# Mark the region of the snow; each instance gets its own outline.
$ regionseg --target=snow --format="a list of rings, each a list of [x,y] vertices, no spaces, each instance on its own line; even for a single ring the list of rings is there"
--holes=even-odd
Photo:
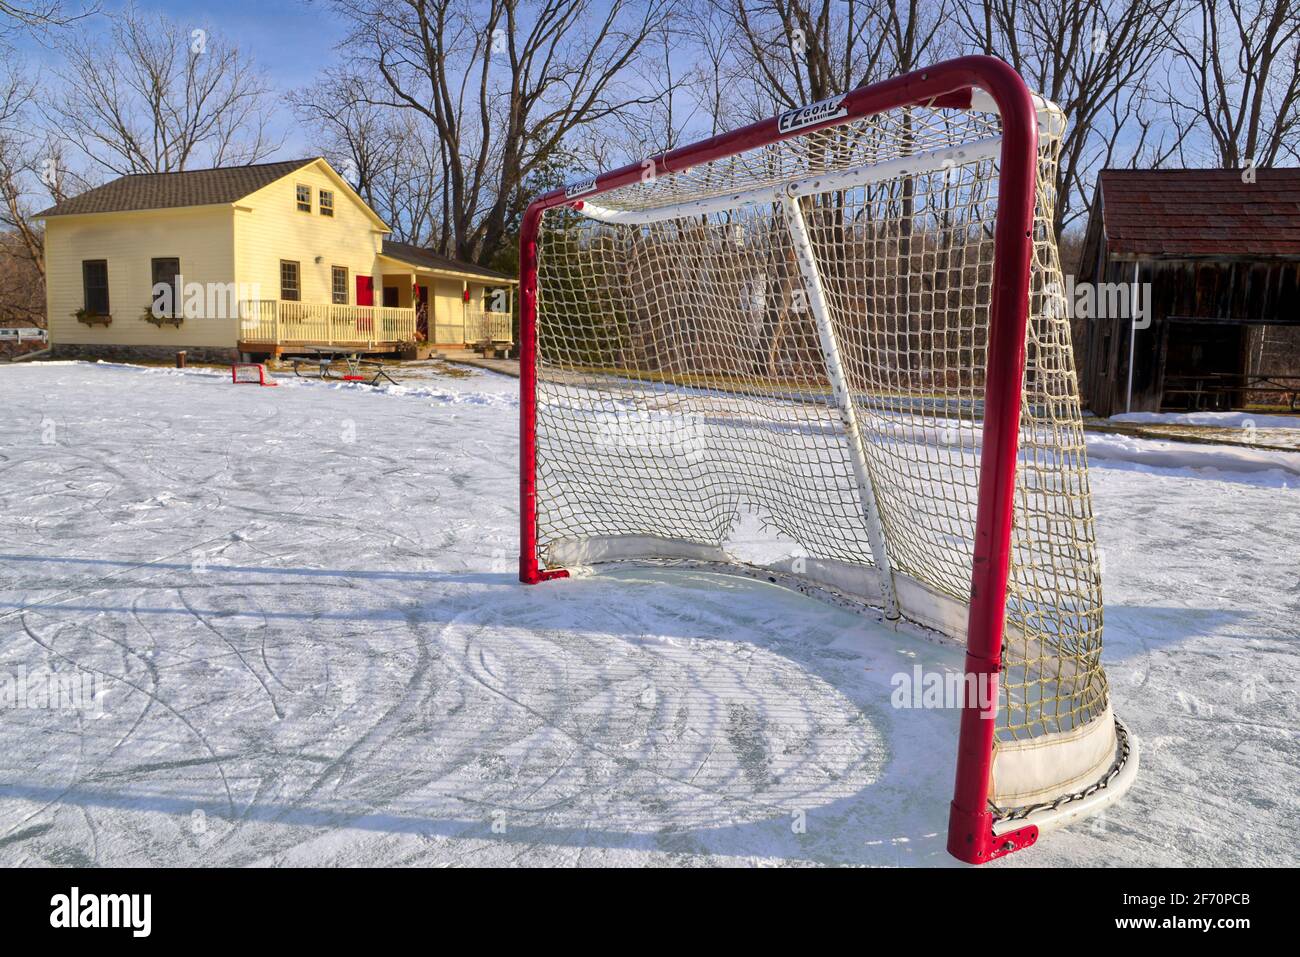
[[[892,709],[890,677],[902,671],[961,668],[960,653],[765,582],[684,569],[626,567],[525,588],[515,580],[517,380],[484,373],[419,375],[382,388],[281,377],[276,390],[230,383],[228,372],[49,362],[1,369],[0,677],[54,671],[100,676],[97,708],[5,708],[0,726],[0,864],[305,864],[953,864],[943,850],[956,718],[952,711]],[[1112,809],[991,866],[1296,865],[1300,584],[1300,475],[1289,453],[1088,434],[1107,603],[1105,657],[1116,709],[1142,741],[1142,769],[1131,793]]]
[[[1123,423],[1191,425],[1238,429],[1252,427],[1260,429],[1285,429],[1300,430],[1300,413],[1292,415],[1263,414],[1246,411],[1226,412],[1160,413],[1149,412],[1116,414],[1106,421]]]
[[[1089,464],[1114,463],[1128,463],[1142,470],[1154,468],[1166,469],[1215,470],[1245,475],[1258,472],[1274,472],[1266,481],[1283,486],[1300,484],[1300,453],[1225,444],[1195,444],[1184,442],[1134,438],[1122,435],[1088,432],[1086,436]]]

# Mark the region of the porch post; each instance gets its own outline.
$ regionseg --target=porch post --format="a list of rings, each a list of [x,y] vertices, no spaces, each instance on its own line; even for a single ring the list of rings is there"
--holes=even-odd
[[[1132,400],[1134,376],[1134,365],[1136,353],[1135,344],[1137,329],[1137,317],[1138,287],[1140,272],[1140,261],[1135,259],[1134,264],[1132,285],[1130,290],[1129,345],[1125,412],[1129,414],[1132,410]]]
[[[413,312],[415,325],[415,331],[418,331],[418,308],[419,304],[418,295],[418,277],[416,272],[412,271],[410,274],[409,290],[410,288],[411,307]],[[426,320],[429,331],[429,337],[428,341],[431,345],[434,340],[433,333],[433,325],[431,321]]]

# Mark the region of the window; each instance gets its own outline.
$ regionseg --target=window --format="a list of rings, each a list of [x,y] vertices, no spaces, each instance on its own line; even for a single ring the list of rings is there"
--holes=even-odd
[[[300,211],[310,213],[312,208],[311,203],[311,187],[307,185],[298,184],[296,188],[297,208]]]
[[[176,281],[180,271],[180,262],[178,258],[155,258],[151,260],[154,315],[161,317],[174,317],[181,314],[181,292],[176,287]],[[157,286],[161,283],[171,288],[171,293],[159,293]]]
[[[333,217],[334,213],[334,195],[333,191],[321,189],[319,192],[319,209],[321,215]]]
[[[281,287],[280,300],[295,301],[300,301],[300,264],[295,261],[287,261],[281,260],[280,265]]]
[[[93,315],[108,316],[110,311],[107,260],[89,260],[83,262],[84,310]]]
[[[348,271],[346,267],[332,266],[332,302],[335,304],[348,305]]]
[[[395,287],[384,286],[382,294],[383,307],[395,308],[398,306],[399,298],[399,289]]]

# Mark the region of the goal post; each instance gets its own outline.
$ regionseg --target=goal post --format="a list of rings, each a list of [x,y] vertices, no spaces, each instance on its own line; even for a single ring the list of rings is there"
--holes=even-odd
[[[1001,60],[963,57],[866,87],[542,195],[527,208],[521,228],[520,579],[531,584],[567,575],[566,566],[627,559],[734,562],[727,545],[746,509],[792,551],[758,563],[852,596],[965,643],[966,698],[961,713],[948,848],[959,859],[977,864],[1035,843],[1040,832],[1117,799],[1137,772],[1136,744],[1113,715],[1101,662],[1101,596],[1080,410],[1050,215],[1062,116]],[[979,689],[995,689],[995,712],[981,705]]]

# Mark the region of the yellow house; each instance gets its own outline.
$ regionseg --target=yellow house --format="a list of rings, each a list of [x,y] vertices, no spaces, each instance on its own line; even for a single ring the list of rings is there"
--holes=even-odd
[[[314,346],[341,346],[365,352],[400,352],[425,342],[441,349],[510,345],[514,278],[385,238],[392,231],[322,157],[295,161],[123,177],[44,210],[48,331],[53,354],[135,358],[169,358],[184,349],[194,358],[227,360],[308,352]]]

